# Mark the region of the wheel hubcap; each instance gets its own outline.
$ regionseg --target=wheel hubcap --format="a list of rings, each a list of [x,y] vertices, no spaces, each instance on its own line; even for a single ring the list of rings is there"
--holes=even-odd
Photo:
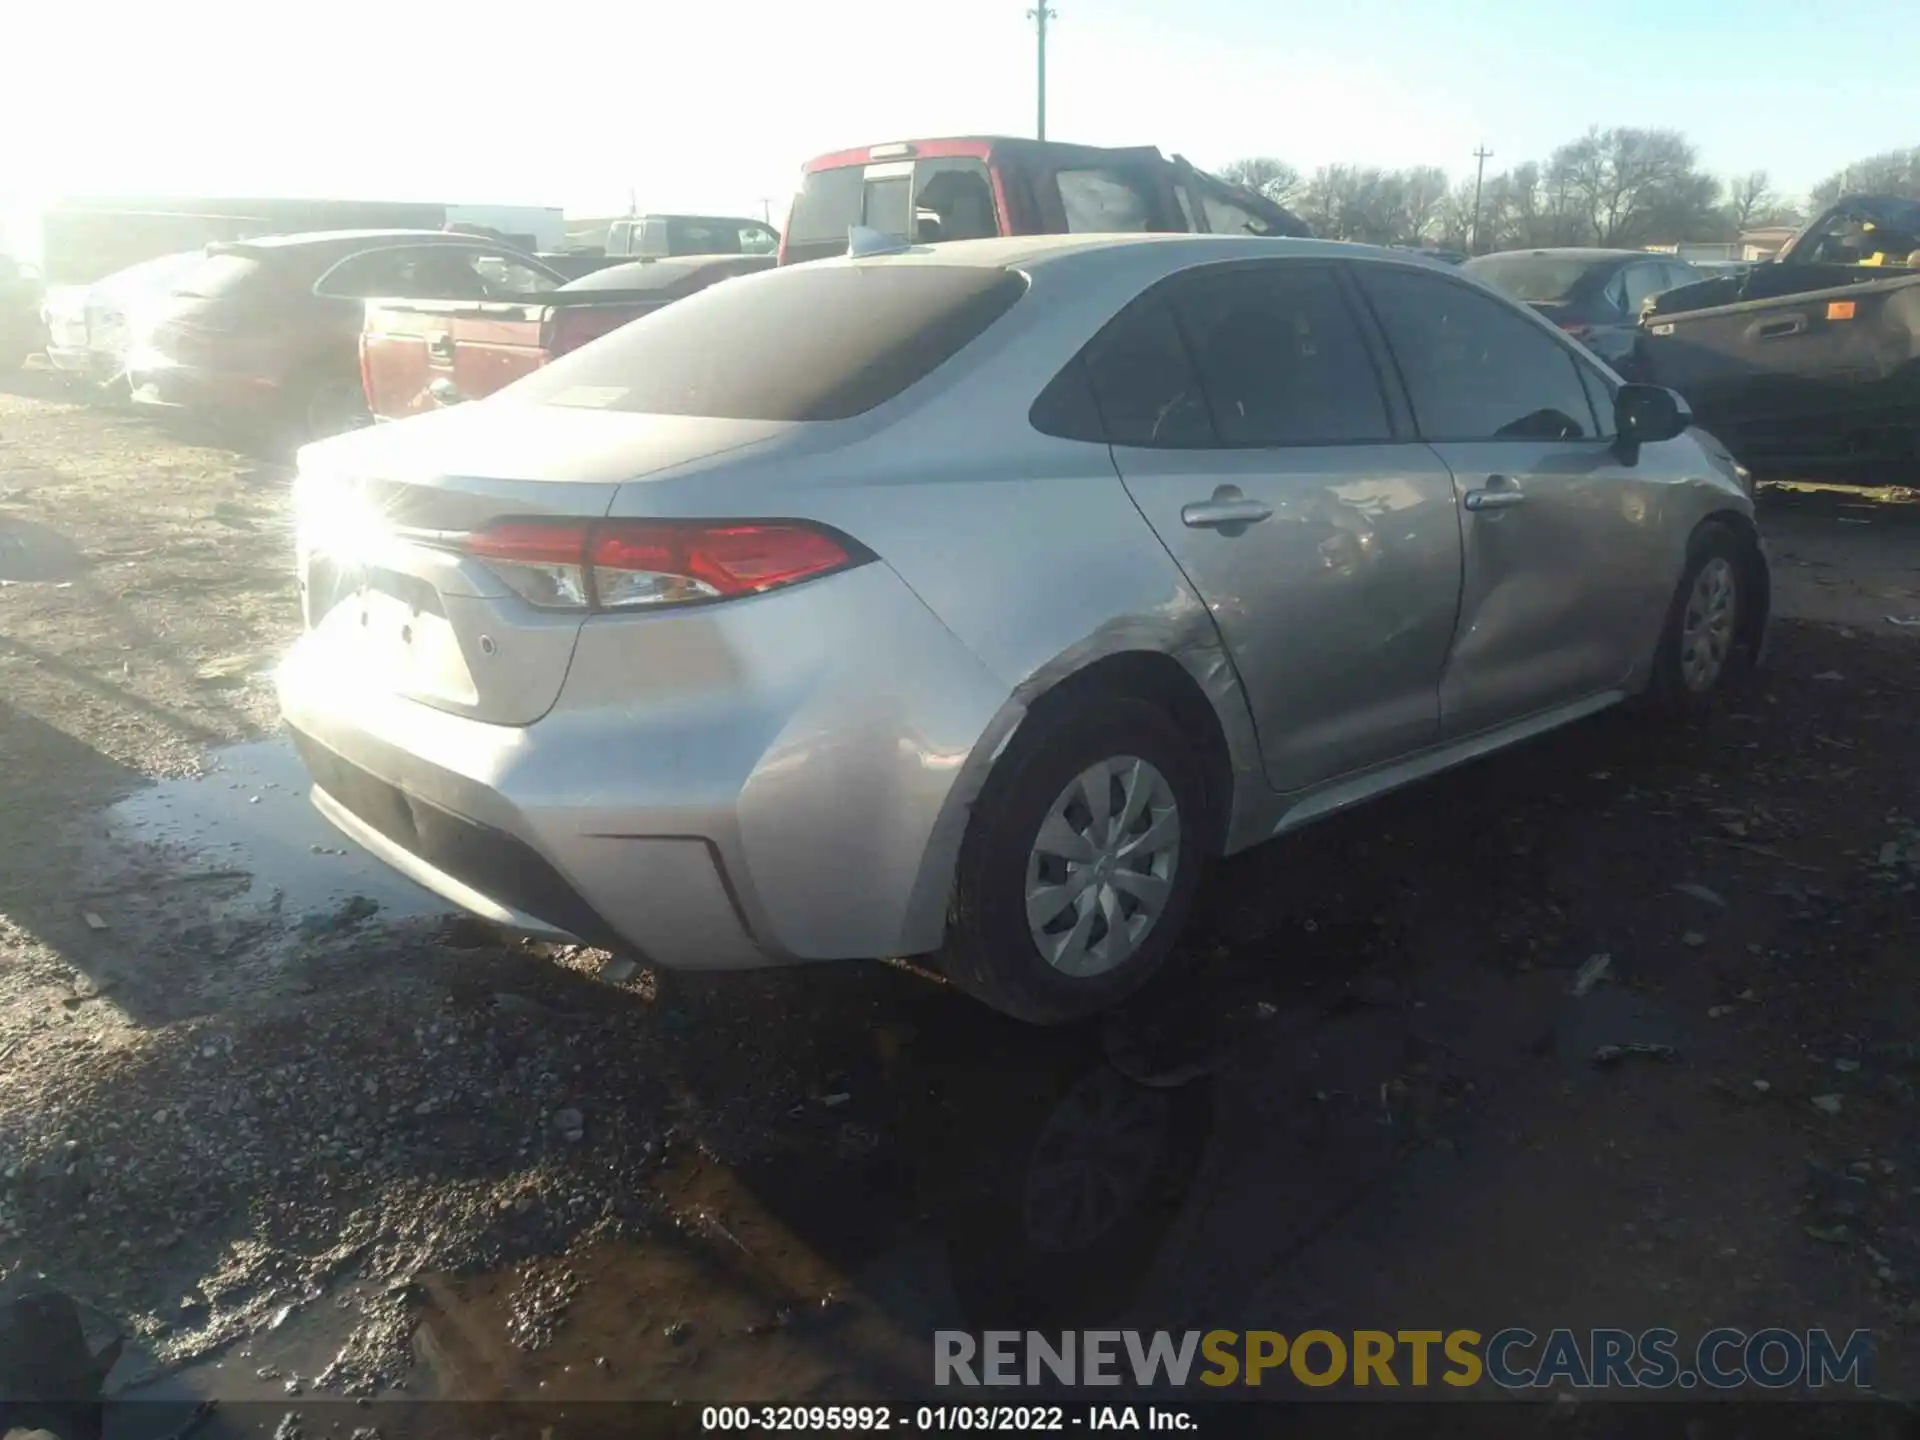
[[[1717,556],[1709,560],[1696,577],[1687,599],[1680,641],[1680,665],[1683,679],[1689,690],[1699,694],[1713,687],[1723,671],[1733,644],[1737,614],[1737,583],[1731,561]]]
[[[1069,783],[1049,808],[1027,862],[1026,903],[1031,936],[1041,955],[1059,972],[1078,978],[1106,973],[1125,962],[1144,941],[1164,911],[1179,863],[1181,820],[1171,785],[1153,765],[1136,757],[1120,755],[1091,766]]]

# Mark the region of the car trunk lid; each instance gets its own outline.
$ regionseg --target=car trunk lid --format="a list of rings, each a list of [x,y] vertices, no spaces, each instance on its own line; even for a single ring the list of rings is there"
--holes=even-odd
[[[310,642],[336,661],[346,682],[377,686],[440,709],[504,725],[529,725],[547,712],[560,694],[586,610],[537,607],[468,550],[470,536],[507,520],[600,519],[623,483],[769,438],[786,427],[772,424],[483,402],[329,440],[303,450],[296,488],[298,564]]]

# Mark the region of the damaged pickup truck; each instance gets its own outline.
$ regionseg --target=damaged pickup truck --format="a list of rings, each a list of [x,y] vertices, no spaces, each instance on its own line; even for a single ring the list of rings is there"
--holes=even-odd
[[[780,264],[793,264],[847,253],[850,228],[861,227],[917,245],[967,239],[1046,234],[1156,232],[1311,237],[1311,228],[1282,206],[1194,167],[1178,154],[1169,159],[1156,147],[1094,147],[1054,141],[978,136],[916,140],[867,146],[817,157],[806,164],[781,242]]]
[[[1655,295],[1640,318],[1642,378],[1685,395],[1699,424],[1717,435],[1757,477],[1910,484],[1920,475],[1920,202],[1890,196],[1853,195],[1836,203],[1795,236],[1774,261]]]

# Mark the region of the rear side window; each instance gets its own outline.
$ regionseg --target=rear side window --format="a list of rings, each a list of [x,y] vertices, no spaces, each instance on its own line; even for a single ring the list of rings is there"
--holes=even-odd
[[[1266,235],[1269,229],[1244,207],[1219,196],[1207,190],[1202,196],[1202,202],[1209,229],[1212,233],[1234,235]]]
[[[1550,333],[1483,292],[1435,276],[1381,264],[1357,266],[1402,376],[1423,438],[1437,442],[1517,439],[1570,440],[1593,437],[1597,426],[1573,354]]]
[[[1026,291],[1026,280],[1016,272],[990,267],[919,265],[863,265],[787,268],[714,286],[635,321],[545,367],[503,392],[502,397],[530,403],[643,413],[766,421],[829,421],[856,416],[890,400],[958,354],[1011,308]]]
[[[919,243],[988,238],[999,234],[999,219],[987,166],[974,157],[941,157],[917,161],[914,168],[916,239]]]
[[[1356,321],[1332,271],[1326,267],[1286,264],[1229,270],[1181,283],[1174,306],[1199,373],[1220,441],[1227,446],[1268,447],[1389,441],[1393,437],[1380,384]]]
[[[1139,173],[1116,167],[1061,169],[1054,178],[1065,211],[1068,233],[1137,233],[1152,230],[1155,210],[1154,195],[1147,182]]]
[[[787,233],[788,244],[846,243],[848,227],[862,223],[864,166],[853,166],[813,171],[806,175],[790,211]]]
[[[1087,374],[1110,444],[1145,448],[1212,448],[1218,443],[1204,393],[1170,309],[1159,296],[1138,302],[1096,337],[1085,353]]]

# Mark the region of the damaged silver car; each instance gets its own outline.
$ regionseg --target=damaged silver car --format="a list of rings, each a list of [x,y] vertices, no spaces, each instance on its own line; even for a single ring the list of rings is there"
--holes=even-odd
[[[615,331],[478,403],[309,446],[301,455],[299,561],[307,628],[280,674],[281,698],[327,816],[362,845],[445,898],[509,927],[616,947],[668,967],[740,967],[863,957],[931,955],[955,985],[1034,1023],[1068,1022],[1112,1006],[1170,960],[1208,861],[1647,692],[1680,706],[1703,701],[1760,657],[1769,609],[1768,569],[1744,475],[1669,391],[1626,384],[1546,322],[1441,264],[1401,252],[1308,240],[1215,236],[1066,236],[960,242],[783,268],[717,286]]]

